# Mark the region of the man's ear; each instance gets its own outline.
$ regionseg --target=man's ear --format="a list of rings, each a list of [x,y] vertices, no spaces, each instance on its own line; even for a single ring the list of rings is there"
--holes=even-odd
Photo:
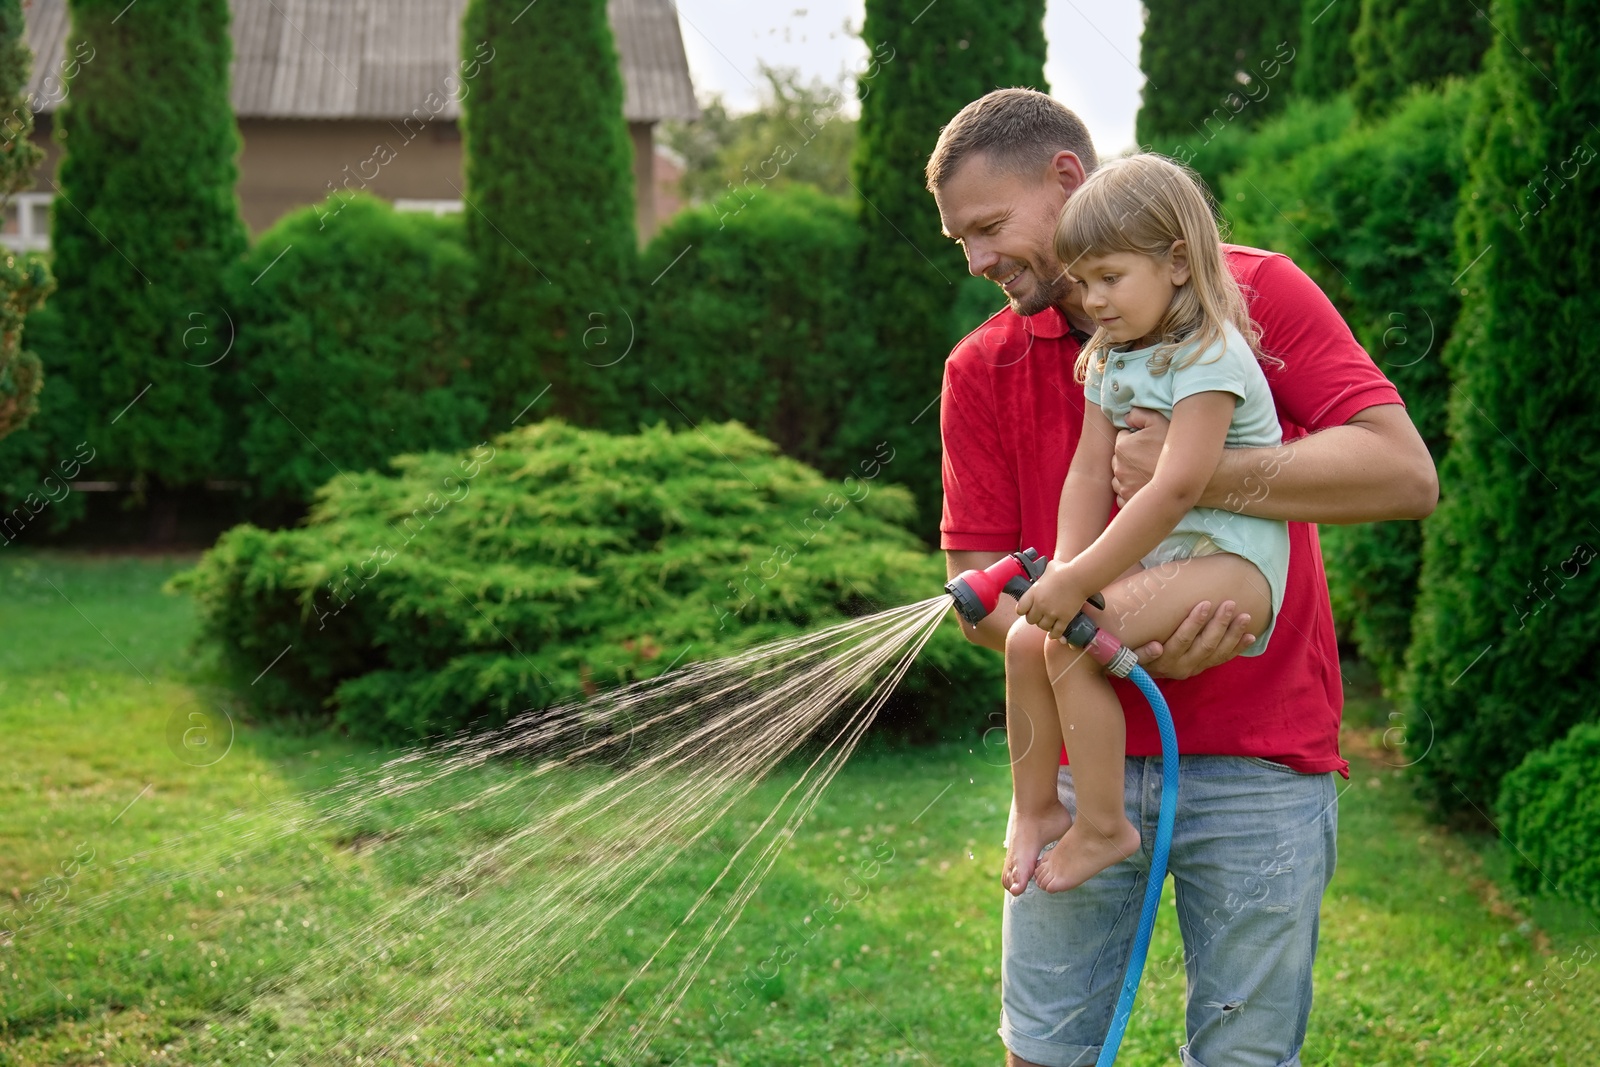
[[[1051,158],[1049,170],[1052,178],[1069,197],[1087,178],[1081,161],[1077,155],[1069,150],[1062,149]]]
[[[1173,243],[1169,250],[1168,257],[1172,283],[1176,286],[1181,286],[1187,283],[1191,275],[1187,247],[1185,240],[1179,239]]]

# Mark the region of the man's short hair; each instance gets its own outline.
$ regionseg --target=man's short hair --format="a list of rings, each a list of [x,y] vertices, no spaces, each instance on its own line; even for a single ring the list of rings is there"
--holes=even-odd
[[[992,164],[1020,174],[1039,173],[1060,150],[1072,151],[1079,159],[1086,174],[1094,170],[1098,162],[1087,128],[1073,111],[1044,93],[1024,88],[997,89],[964,107],[942,130],[926,167],[926,188],[936,193],[969,157],[982,153]]]

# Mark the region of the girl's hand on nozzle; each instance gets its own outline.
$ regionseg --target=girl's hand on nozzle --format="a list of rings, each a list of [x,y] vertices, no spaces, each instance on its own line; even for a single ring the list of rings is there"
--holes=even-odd
[[[1073,619],[1083,608],[1090,592],[1080,588],[1073,579],[1068,565],[1052,560],[1047,566],[1045,572],[1018,601],[1017,614],[1026,617],[1029,623],[1047,632],[1051,640],[1059,640]]]

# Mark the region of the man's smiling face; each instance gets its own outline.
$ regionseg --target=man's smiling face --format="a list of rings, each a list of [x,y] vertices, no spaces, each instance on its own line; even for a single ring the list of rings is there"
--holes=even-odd
[[[1054,305],[1064,306],[1073,289],[1053,251],[1053,236],[1058,216],[1067,199],[1067,184],[1075,185],[1083,179],[1075,156],[1060,154],[1071,162],[1065,184],[1056,167],[1044,168],[1035,178],[991,165],[981,153],[965,160],[935,194],[944,232],[962,245],[971,275],[985,277],[1001,286],[1014,312],[1027,317]]]

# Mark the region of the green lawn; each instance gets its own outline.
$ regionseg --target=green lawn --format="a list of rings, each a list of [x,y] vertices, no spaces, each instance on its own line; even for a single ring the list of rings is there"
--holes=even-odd
[[[159,589],[186,561],[17,552],[0,557],[0,893],[0,926],[16,933],[0,950],[0,1065],[349,1063],[381,1046],[401,1047],[381,1059],[407,1063],[996,1064],[1000,857],[1009,775],[975,744],[907,752],[863,751],[849,762],[640,1059],[624,1059],[631,1027],[646,1021],[673,977],[673,950],[629,989],[614,1017],[578,1046],[574,1042],[659,943],[787,780],[780,774],[607,926],[560,933],[578,951],[557,975],[528,974],[515,952],[483,959],[462,948],[485,931],[515,936],[521,902],[547,871],[462,869],[462,863],[516,829],[530,802],[513,767],[458,772],[426,792],[350,807],[362,794],[337,784],[391,756],[331,735],[249,722],[207,662],[187,649],[196,626],[191,604]],[[1381,747],[1387,708],[1373,699],[1351,701],[1346,732],[1355,767],[1340,799],[1340,862],[1325,908],[1306,1065],[1593,1064],[1600,1061],[1600,932],[1594,917],[1555,902],[1523,900],[1506,887],[1498,844],[1430,826],[1407,790],[1400,754]],[[1123,1064],[1171,1064],[1182,1038],[1182,974],[1175,920],[1165,909]],[[413,910],[406,895],[455,872],[462,877]],[[746,1005],[734,997],[750,967],[764,976]],[[605,878],[605,857],[573,855]],[[426,1012],[397,1010],[428,995]]]

